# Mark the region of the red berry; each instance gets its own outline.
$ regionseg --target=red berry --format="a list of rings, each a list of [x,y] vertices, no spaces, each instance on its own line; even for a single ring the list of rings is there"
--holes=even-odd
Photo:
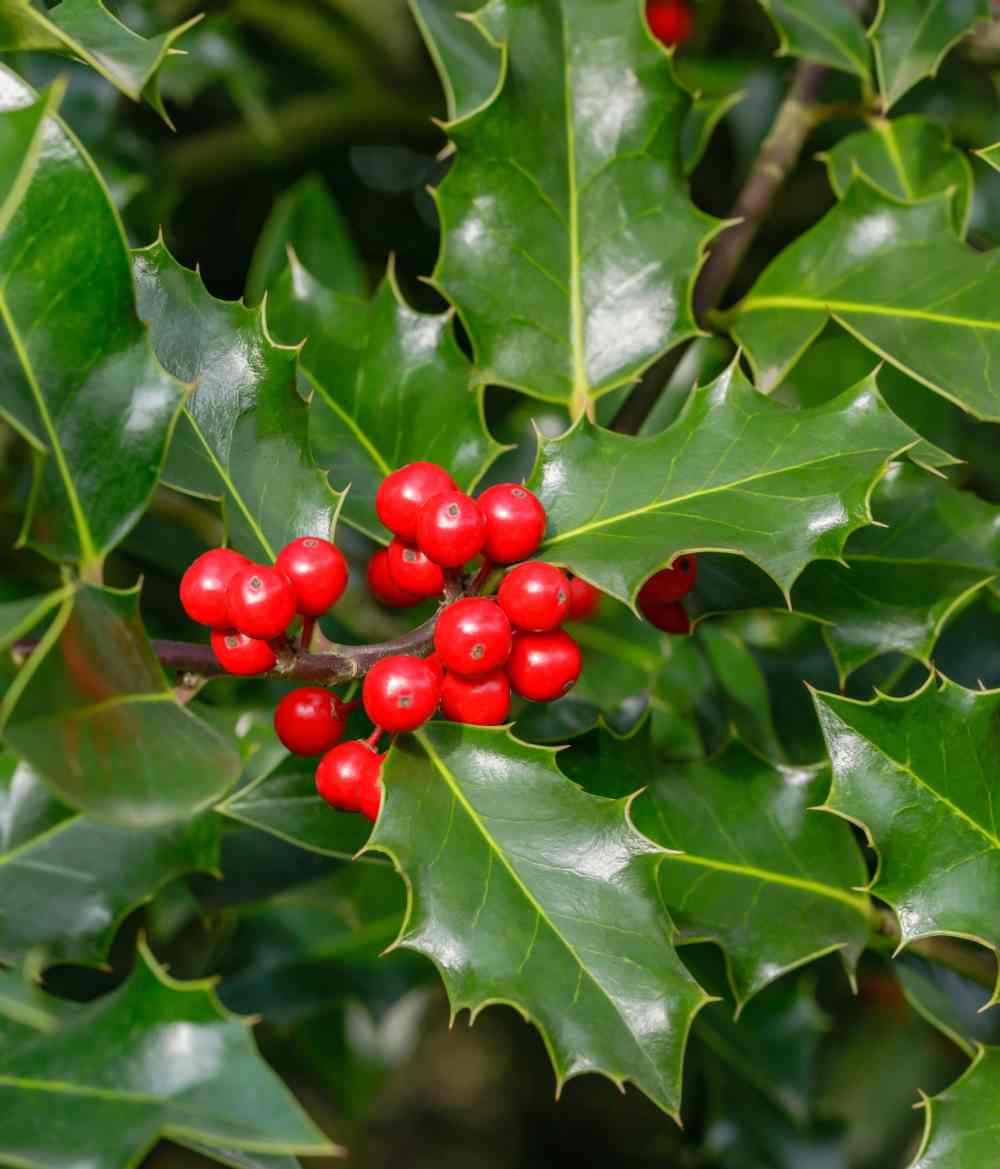
[[[477,676],[493,671],[505,663],[511,651],[512,635],[510,623],[505,613],[493,599],[471,597],[458,600],[446,608],[439,618],[435,629],[434,644],[441,661],[448,670],[467,677]]]
[[[547,522],[544,508],[534,494],[520,484],[506,483],[490,487],[479,497],[478,502],[486,518],[486,539],[483,549],[484,558],[494,563],[509,564],[526,559],[535,553],[543,537]]]
[[[294,690],[283,697],[275,709],[274,726],[278,737],[288,750],[301,756],[319,756],[333,747],[342,737],[346,723],[341,714],[336,696],[328,690],[318,687],[305,687]]]
[[[432,653],[423,660],[431,667],[438,679],[439,683],[443,682],[445,675],[445,670],[437,653]]]
[[[388,548],[388,565],[389,573],[396,588],[404,592],[423,598],[440,595],[445,585],[443,572],[440,566],[429,559],[421,549],[396,537],[391,542]]]
[[[600,605],[601,593],[595,587],[579,577],[573,577],[570,581],[570,607],[569,616],[570,620],[584,621],[594,615]]]
[[[582,666],[580,647],[569,634],[560,629],[542,633],[519,633],[514,639],[514,644],[507,666],[507,672],[512,688],[521,696],[532,701],[554,701],[569,691],[578,679]]]
[[[680,44],[689,39],[693,31],[694,20],[692,12],[685,0],[647,0],[646,9],[646,16],[651,32],[660,42],[669,47]]]
[[[690,622],[682,602],[675,601],[653,602],[642,610],[645,617],[653,626],[665,632],[673,634],[686,634],[690,632]]]
[[[292,541],[278,554],[275,567],[287,577],[292,586],[298,613],[303,616],[316,617],[324,613],[340,598],[347,584],[348,568],[343,555],[333,543],[319,537],[306,536]]]
[[[540,632],[554,629],[566,619],[570,606],[570,584],[564,573],[557,568],[543,562],[536,561],[518,564],[505,575],[498,592],[498,601],[513,626],[521,630]]]
[[[389,567],[387,548],[379,548],[370,559],[367,568],[367,583],[374,597],[383,605],[390,608],[399,608],[410,607],[419,603],[422,598],[398,588],[393,580]]]
[[[693,555],[680,556],[669,568],[661,570],[648,579],[639,591],[637,602],[639,608],[645,615],[647,607],[680,600],[689,593],[694,586],[697,574],[697,558]]]
[[[249,564],[234,575],[227,588],[227,601],[230,624],[250,637],[267,640],[278,637],[286,630],[296,613],[295,596],[290,583],[283,573],[270,566]]]
[[[468,678],[452,673],[446,674],[442,687],[442,712],[452,721],[476,725],[499,725],[506,721],[510,710],[511,695],[509,681],[503,669],[498,669],[474,678]]]
[[[217,629],[231,628],[226,599],[227,588],[233,576],[251,562],[245,557],[229,548],[217,548],[204,553],[194,560],[183,575],[180,586],[180,599],[185,612],[193,621]]]
[[[276,656],[267,641],[255,639],[234,630],[222,631],[214,630],[210,638],[212,650],[220,664],[228,673],[248,676],[267,672],[274,668],[276,661]]]
[[[365,678],[362,695],[366,713],[376,727],[391,733],[415,730],[432,716],[440,699],[440,683],[433,667],[421,658],[408,655],[395,655],[381,660],[373,666]]]
[[[430,462],[418,461],[407,465],[387,476],[382,482],[377,492],[375,503],[377,514],[384,525],[396,535],[411,542],[416,540],[418,513],[423,504],[435,494],[455,489],[455,484],[449,474],[440,467]]]
[[[440,493],[430,498],[422,507],[418,516],[417,541],[424,553],[435,563],[448,567],[460,567],[479,554],[485,541],[486,527],[485,517],[478,503],[465,493],[455,490]]]
[[[351,741],[341,744],[326,753],[316,769],[316,786],[321,797],[335,808],[344,811],[360,811],[366,790],[377,782],[383,756],[377,754],[375,750],[363,741]]]
[[[361,788],[359,804],[359,811],[374,824],[378,816],[382,800],[382,791],[380,781],[380,772],[377,770],[367,777]],[[378,757],[380,765],[386,756],[382,755]]]

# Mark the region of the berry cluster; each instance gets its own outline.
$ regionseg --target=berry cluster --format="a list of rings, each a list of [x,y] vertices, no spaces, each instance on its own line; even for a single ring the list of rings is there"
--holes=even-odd
[[[640,611],[651,624],[662,631],[673,634],[687,634],[690,630],[690,622],[682,602],[683,598],[693,589],[697,575],[697,557],[692,554],[682,555],[671,567],[659,571],[647,580],[639,591],[637,602]]]

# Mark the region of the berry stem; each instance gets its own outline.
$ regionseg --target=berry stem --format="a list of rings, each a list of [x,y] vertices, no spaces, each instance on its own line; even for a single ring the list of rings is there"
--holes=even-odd
[[[374,750],[377,749],[378,744],[384,732],[381,728],[375,727],[372,732],[365,741],[368,746]]]
[[[316,625],[316,617],[306,616],[303,621],[299,645],[299,653],[307,653],[311,645]]]
[[[472,582],[470,588],[470,592],[477,594],[481,592],[494,567],[493,563],[488,559],[484,558],[482,565]]]

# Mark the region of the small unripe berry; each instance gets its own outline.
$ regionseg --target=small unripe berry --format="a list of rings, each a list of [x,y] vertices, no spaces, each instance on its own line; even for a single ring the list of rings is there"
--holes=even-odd
[[[455,484],[449,474],[442,468],[430,462],[418,461],[407,465],[388,475],[379,486],[375,502],[377,514],[384,525],[396,535],[413,543],[417,538],[417,521],[420,508],[432,495],[455,489]]]
[[[498,602],[515,628],[526,631],[541,632],[556,628],[567,618],[570,607],[570,583],[562,570],[543,562],[535,561],[518,564],[505,575],[498,592]]]
[[[398,588],[393,579],[389,567],[387,548],[379,548],[368,562],[366,577],[369,589],[378,602],[389,608],[399,608],[412,607],[420,602],[420,597]]]
[[[389,544],[387,561],[389,573],[396,588],[404,592],[423,598],[441,595],[445,585],[442,567],[430,560],[420,547],[396,537]]]
[[[482,553],[487,560],[497,564],[509,564],[526,559],[535,553],[544,535],[547,521],[544,509],[535,495],[521,484],[508,483],[491,486],[477,500],[486,518],[486,538]]]
[[[583,621],[588,619],[595,614],[600,604],[602,592],[578,576],[570,579],[570,603],[569,620]]]
[[[664,632],[682,635],[690,632],[690,620],[681,601],[669,601],[667,602],[654,602],[643,609],[643,614],[650,624]]]
[[[408,655],[395,655],[381,660],[374,665],[365,678],[362,694],[365,711],[376,727],[391,733],[405,732],[415,730],[432,716],[439,702],[441,685],[433,668],[423,659]]]
[[[647,22],[653,35],[667,47],[683,43],[689,39],[693,31],[694,21],[693,14],[686,0],[647,0],[646,9]]]
[[[639,591],[637,602],[640,611],[645,614],[647,607],[680,600],[689,593],[694,586],[697,574],[697,557],[689,554],[680,557],[668,568],[659,571],[647,580]]]
[[[343,555],[333,543],[319,537],[307,536],[291,541],[276,558],[276,568],[287,577],[292,587],[298,613],[307,617],[317,617],[326,612],[342,595],[347,583],[348,569]]]
[[[363,741],[350,741],[338,745],[326,753],[316,769],[316,784],[319,795],[328,803],[339,810],[352,812],[361,811],[366,800],[370,803],[369,789],[377,787],[381,764],[384,757]]]
[[[341,713],[337,698],[331,691],[318,687],[303,687],[286,694],[277,705],[274,716],[274,725],[277,736],[289,751],[306,757],[322,755],[336,744],[343,735],[346,723]]]
[[[251,562],[245,557],[229,548],[217,548],[204,553],[194,560],[183,575],[180,586],[180,599],[185,612],[194,622],[216,629],[227,629],[231,627],[226,599],[228,586],[233,576]]]
[[[542,633],[520,633],[515,636],[513,648],[506,669],[512,687],[516,693],[531,701],[554,701],[569,691],[578,679],[582,666],[580,647],[569,634],[560,629]]]
[[[461,491],[446,491],[433,496],[421,508],[418,519],[417,540],[420,547],[431,560],[445,567],[460,567],[479,554],[485,541],[486,521],[479,503]]]
[[[502,668],[474,678],[467,678],[450,672],[445,676],[441,693],[441,704],[444,715],[452,721],[475,725],[499,725],[506,721],[510,710],[511,697],[510,684],[505,672]]]
[[[512,633],[509,620],[497,603],[491,599],[476,597],[459,599],[446,608],[437,621],[434,638],[435,648],[442,664],[449,670],[467,677],[474,677],[493,671],[505,663],[511,651]]]
[[[295,597],[290,583],[283,573],[270,566],[250,564],[236,573],[230,581],[227,592],[228,613],[232,627],[252,638],[268,640],[278,637],[286,630],[296,613]]]
[[[210,636],[211,647],[216,658],[226,672],[236,675],[247,676],[265,673],[273,669],[276,663],[276,656],[267,641],[255,639],[234,630],[222,631],[214,630]]]

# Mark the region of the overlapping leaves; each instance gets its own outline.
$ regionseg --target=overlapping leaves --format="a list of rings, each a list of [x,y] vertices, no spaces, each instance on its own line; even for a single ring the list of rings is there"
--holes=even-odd
[[[829,3],[824,0],[760,0],[778,32],[781,53],[803,57],[856,75],[866,81],[870,75],[870,54],[864,28],[854,6],[849,3]]]

